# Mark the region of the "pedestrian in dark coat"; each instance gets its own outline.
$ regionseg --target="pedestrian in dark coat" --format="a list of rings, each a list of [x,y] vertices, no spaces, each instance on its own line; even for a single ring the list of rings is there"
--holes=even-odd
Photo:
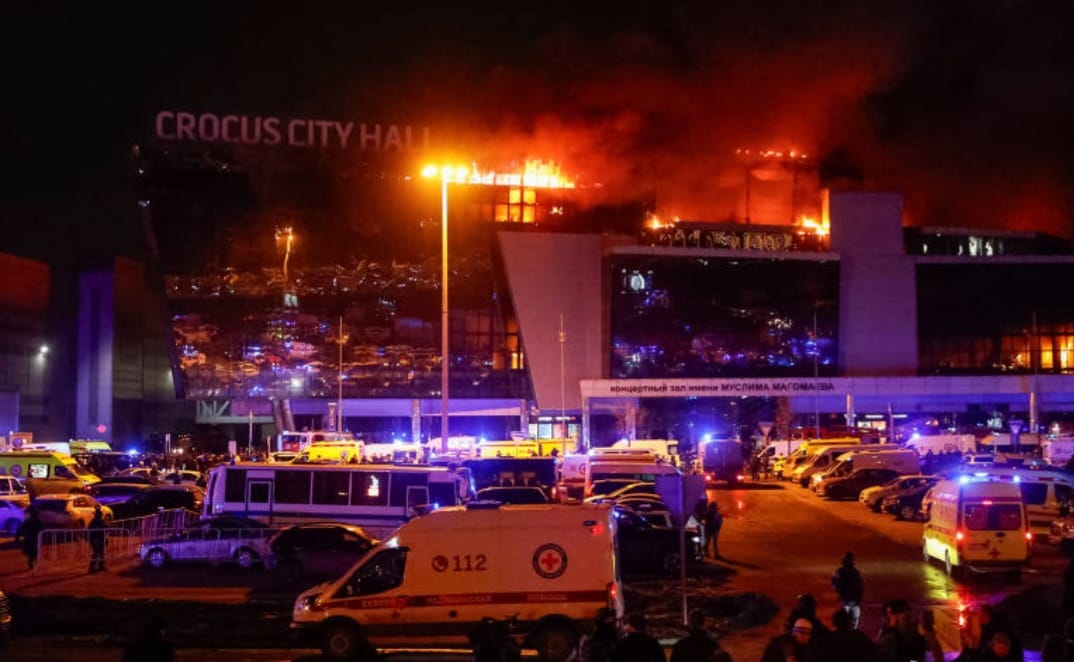
[[[881,629],[877,642],[879,658],[882,662],[918,662],[923,660],[928,647],[924,637],[918,632],[917,623],[913,616],[909,604],[904,600],[893,600],[883,605],[885,621]]]
[[[832,614],[833,631],[820,643],[820,659],[826,662],[872,662],[876,659],[877,651],[876,645],[861,631],[853,627],[851,614],[844,609],[839,609]]]
[[[89,568],[89,573],[92,574],[105,571],[105,551],[107,543],[107,534],[101,506],[96,506],[94,516],[88,526],[89,542],[91,550],[91,558]]]
[[[30,506],[27,512],[29,517],[20,525],[15,538],[17,543],[20,539],[22,543],[22,550],[27,559],[29,569],[34,569],[38,555],[38,540],[40,532],[44,529],[44,525],[41,520],[36,506]]]
[[[840,567],[835,571],[830,581],[831,585],[838,595],[844,608],[851,617],[851,628],[857,628],[860,621],[860,612],[864,586],[864,581],[861,574],[855,566],[853,552],[847,551],[842,558]]]
[[[582,639],[579,658],[582,662],[607,662],[611,659],[612,653],[620,637],[616,612],[609,608],[603,607],[598,610],[595,622],[594,631]]]
[[[646,620],[643,613],[632,613],[627,620],[627,635],[616,644],[612,654],[612,662],[668,662],[662,647],[658,641],[646,632]]]
[[[719,558],[718,541],[719,534],[724,519],[717,502],[713,501],[708,504],[705,514],[703,523],[706,540],[706,545],[712,558]]]
[[[720,644],[709,633],[705,628],[705,613],[699,609],[693,609],[688,616],[688,634],[677,642],[672,649],[670,662],[708,662],[713,655],[721,649]]]

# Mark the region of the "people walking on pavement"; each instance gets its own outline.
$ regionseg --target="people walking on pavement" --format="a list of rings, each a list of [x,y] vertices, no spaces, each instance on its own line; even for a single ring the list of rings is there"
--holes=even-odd
[[[97,505],[92,519],[88,526],[89,542],[91,550],[91,556],[89,568],[89,573],[92,574],[105,571],[105,551],[107,543],[107,534],[101,506]]]
[[[719,643],[705,628],[705,615],[702,609],[694,609],[689,612],[687,620],[688,634],[674,644],[670,658],[670,662],[708,662],[713,655],[721,649]]]
[[[720,558],[718,544],[718,538],[724,519],[717,502],[713,501],[708,503],[703,522],[704,532],[706,540],[706,547],[711,557],[715,559]]]
[[[31,505],[27,511],[28,517],[20,526],[16,533],[15,540],[17,542],[21,540],[23,554],[27,557],[28,569],[33,570],[37,561],[39,549],[38,550],[39,535],[44,528],[44,524],[41,520],[36,506]]]
[[[613,662],[668,662],[660,642],[646,632],[646,620],[643,613],[635,612],[628,616],[626,626],[627,635],[617,642],[611,657]]]
[[[830,583],[842,602],[843,609],[851,615],[851,627],[856,629],[860,621],[860,613],[864,587],[864,581],[860,572],[855,566],[855,559],[852,552],[848,551],[842,557],[840,566],[831,577]]]

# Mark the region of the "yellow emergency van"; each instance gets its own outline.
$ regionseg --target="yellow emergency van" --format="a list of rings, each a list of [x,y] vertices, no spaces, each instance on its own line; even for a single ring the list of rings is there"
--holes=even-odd
[[[966,567],[976,572],[1010,572],[1015,579],[1020,579],[1022,569],[1028,561],[1032,538],[1025,507],[1020,490],[1015,483],[983,478],[974,479],[964,476],[956,480],[941,481],[934,486],[930,518],[925,525],[923,535],[923,555],[926,562],[935,559],[943,560],[948,575],[959,576]]]
[[[354,659],[364,640],[379,648],[405,646],[409,648],[468,646],[467,634],[484,619],[515,619],[529,646],[537,649],[542,659],[563,662],[574,654],[584,626],[591,623],[600,607],[609,607],[622,616],[623,604],[615,547],[615,519],[608,505],[502,505],[478,501],[466,507],[445,508],[410,520],[365,555],[353,568],[335,581],[307,590],[295,600],[291,625],[305,639],[318,642],[330,659]]]
[[[24,480],[31,497],[35,498],[40,494],[66,493],[73,489],[80,489],[99,482],[99,478],[84,468],[68,455],[47,451],[0,451],[0,475],[9,475]]]

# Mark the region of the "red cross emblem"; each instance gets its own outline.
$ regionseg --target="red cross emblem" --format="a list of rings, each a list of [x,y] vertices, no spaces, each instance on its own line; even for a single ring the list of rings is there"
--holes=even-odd
[[[996,548],[992,548],[988,553],[994,561],[1000,554],[1000,551]]]
[[[565,550],[561,547],[551,543],[540,545],[533,555],[533,567],[536,573],[543,578],[548,579],[553,579],[559,577],[565,572],[567,565],[567,556]]]

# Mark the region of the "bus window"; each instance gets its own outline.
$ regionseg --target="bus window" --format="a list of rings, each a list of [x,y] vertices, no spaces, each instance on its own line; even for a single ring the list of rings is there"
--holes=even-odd
[[[328,473],[323,472],[316,474],[313,481],[313,503],[323,505],[347,505],[349,500],[349,491],[350,477],[347,472],[333,471]]]
[[[226,476],[225,489],[225,502],[241,503],[245,502],[246,486],[246,477],[247,471],[244,469],[227,470]]]
[[[449,482],[440,482],[430,481],[428,485],[429,487],[429,497],[431,502],[439,507],[451,506],[457,504],[457,497],[455,485]]]
[[[388,504],[388,471],[357,471],[352,473],[351,505],[370,506],[384,506]]]
[[[425,488],[428,483],[427,475],[423,473],[417,473],[397,472],[392,475],[390,490],[390,504],[393,506],[408,506],[408,487],[420,487]]]
[[[301,470],[276,470],[275,480],[276,503],[297,504],[310,504],[311,472]]]

